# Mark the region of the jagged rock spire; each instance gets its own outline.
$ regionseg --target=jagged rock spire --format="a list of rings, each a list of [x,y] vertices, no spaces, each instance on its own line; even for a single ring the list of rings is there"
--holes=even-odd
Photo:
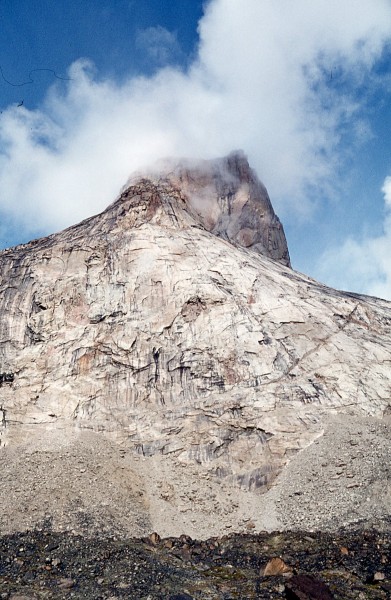
[[[254,170],[250,168],[247,158],[242,151],[235,151],[225,157],[211,160],[168,159],[162,161],[145,175],[133,179],[133,185],[145,177],[161,185],[171,186],[180,191],[185,203],[182,207],[186,210],[207,230],[237,246],[248,248],[290,267],[289,253],[283,228],[280,221],[274,211],[266,189],[259,180]]]

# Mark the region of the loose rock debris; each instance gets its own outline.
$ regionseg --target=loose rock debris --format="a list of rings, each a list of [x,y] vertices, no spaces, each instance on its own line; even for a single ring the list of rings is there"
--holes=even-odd
[[[293,532],[262,533],[257,535],[234,535],[197,541],[185,535],[178,538],[162,538],[154,534],[142,539],[88,538],[69,534],[52,532],[50,528],[6,536],[0,538],[0,598],[6,600],[27,600],[80,598],[92,600],[113,600],[117,598],[136,598],[140,600],[223,600],[244,599],[343,600],[389,599],[391,592],[391,567],[390,562],[391,530],[366,529],[362,523],[357,530],[341,530],[334,534]]]

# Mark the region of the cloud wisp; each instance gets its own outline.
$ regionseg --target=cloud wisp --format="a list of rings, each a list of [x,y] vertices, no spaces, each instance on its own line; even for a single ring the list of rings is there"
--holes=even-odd
[[[326,189],[341,159],[342,146],[341,129],[349,127],[354,136],[353,116],[359,119],[365,98],[356,96],[391,37],[391,7],[388,0],[361,0],[358,9],[356,0],[295,0],[246,0],[242,3],[225,0],[210,0],[199,24],[199,52],[187,70],[164,63],[180,53],[174,34],[158,27],[140,34],[140,43],[146,44],[162,65],[154,75],[147,77],[132,77],[124,81],[102,80],[89,61],[82,59],[70,66],[66,86],[53,84],[39,109],[32,111],[25,107],[9,106],[0,116],[0,212],[32,235],[61,228],[103,209],[117,194],[131,173],[165,156],[216,157],[237,148],[243,148],[269,190],[279,212],[288,210],[299,216],[311,212],[311,189]]]

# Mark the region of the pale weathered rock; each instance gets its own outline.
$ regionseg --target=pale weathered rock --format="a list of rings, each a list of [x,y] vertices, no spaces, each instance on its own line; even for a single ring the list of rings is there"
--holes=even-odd
[[[169,455],[178,465],[196,463],[209,473],[254,491],[272,481],[288,459],[323,433],[323,418],[334,412],[380,417],[389,410],[391,391],[391,304],[378,299],[335,291],[289,269],[282,229],[268,208],[268,197],[259,213],[255,190],[262,190],[240,154],[219,162],[207,164],[204,180],[199,165],[188,170],[179,166],[170,173],[138,179],[104,212],[62,232],[0,253],[0,398],[1,444],[13,446],[33,436],[35,429],[58,432],[70,427],[86,428],[112,436],[129,450],[144,456]],[[257,238],[263,214],[268,224],[266,241]],[[212,216],[201,205],[211,188]],[[201,201],[197,203],[196,190],[199,180]],[[252,232],[243,233],[247,221]],[[171,490],[162,492],[169,499]]]

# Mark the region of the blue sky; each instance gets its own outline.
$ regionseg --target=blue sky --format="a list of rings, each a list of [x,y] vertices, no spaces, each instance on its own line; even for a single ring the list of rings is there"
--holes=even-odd
[[[105,208],[113,200],[131,172],[164,156],[214,157],[242,147],[270,194],[272,202],[284,225],[294,268],[333,286],[391,298],[391,102],[391,0],[189,0],[0,0],[0,248],[56,231]]]

